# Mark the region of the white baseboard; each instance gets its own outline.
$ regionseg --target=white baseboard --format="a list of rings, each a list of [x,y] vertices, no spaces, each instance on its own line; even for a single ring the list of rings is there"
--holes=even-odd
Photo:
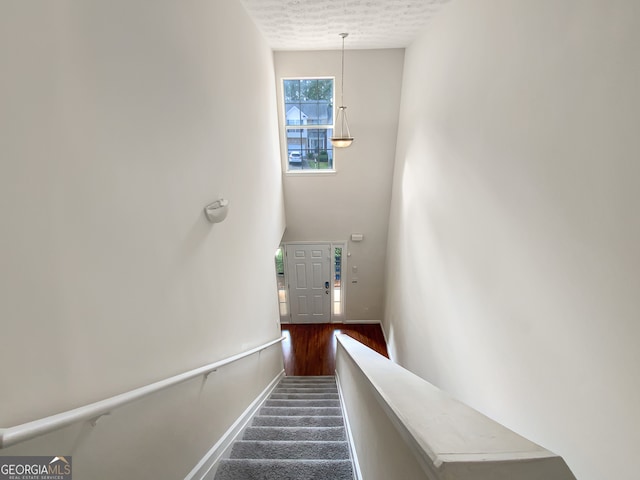
[[[362,480],[362,474],[359,465],[359,463],[348,418],[348,414],[344,400],[339,377],[337,370],[335,374],[339,397],[343,413],[346,433],[350,451],[354,475],[354,480]]]
[[[382,331],[385,342],[388,346],[388,339],[386,331],[382,322],[380,322],[380,326]]]
[[[383,322],[380,320],[345,320],[344,323],[347,324],[378,324],[380,325],[385,342],[390,360],[391,360],[395,363],[397,363],[393,357],[389,347],[389,343],[386,331]]]
[[[185,478],[185,480],[203,480],[209,473],[214,474],[218,463],[225,456],[235,440],[239,437],[257,412],[275,388],[285,373],[283,369],[269,384],[247,408],[222,436],[218,442],[210,449],[200,461]]]
[[[387,349],[387,352],[389,356],[389,359],[396,363],[394,357],[393,359],[392,354],[389,345],[388,337],[383,323],[381,322],[380,321],[380,325],[383,335]]]

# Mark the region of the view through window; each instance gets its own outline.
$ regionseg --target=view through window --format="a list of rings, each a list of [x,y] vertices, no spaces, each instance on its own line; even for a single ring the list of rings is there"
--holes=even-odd
[[[281,319],[283,318],[287,319],[288,315],[287,288],[286,290],[285,275],[284,252],[283,248],[277,248],[275,255],[275,261],[277,282],[279,307]]]
[[[303,170],[308,172],[333,170],[334,166],[333,151],[330,139],[333,131],[334,78],[301,78],[297,79],[283,79],[284,112],[287,148],[287,171]]]
[[[334,291],[333,298],[333,316],[340,316],[343,314],[342,303],[342,291],[341,287],[342,283],[342,247],[334,247],[334,278],[333,287]]]

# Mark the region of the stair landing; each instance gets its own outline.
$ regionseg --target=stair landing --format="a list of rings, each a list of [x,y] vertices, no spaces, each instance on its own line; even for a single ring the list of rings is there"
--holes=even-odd
[[[286,376],[299,375],[304,376],[311,375],[335,375],[335,365],[336,343],[335,333],[345,333],[389,359],[384,334],[380,324],[351,324],[333,323],[329,324],[281,324],[282,333],[286,338],[282,343]]]

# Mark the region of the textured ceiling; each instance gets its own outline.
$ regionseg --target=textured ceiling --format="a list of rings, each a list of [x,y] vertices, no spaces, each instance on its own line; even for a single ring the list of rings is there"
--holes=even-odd
[[[337,49],[341,47],[340,32],[348,32],[349,36],[345,41],[345,49],[399,48],[407,47],[418,34],[422,31],[429,20],[447,0],[240,0],[245,8],[274,50],[312,50]]]

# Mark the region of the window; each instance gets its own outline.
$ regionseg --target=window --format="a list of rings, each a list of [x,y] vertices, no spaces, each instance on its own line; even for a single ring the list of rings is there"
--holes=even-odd
[[[334,111],[334,78],[299,78],[297,79],[283,79],[284,116],[286,145],[287,171],[305,171],[312,172],[333,171],[334,167],[333,150],[330,139],[333,133]]]
[[[287,293],[285,279],[284,250],[281,247],[276,250],[275,257],[276,274],[278,293],[278,299],[281,321],[288,321],[288,312]]]
[[[342,292],[342,256],[343,246],[337,247],[333,246],[334,259],[334,266],[333,271],[334,275],[333,288],[333,309],[332,313],[334,317],[339,317],[343,316],[343,309],[342,298],[343,300]]]

